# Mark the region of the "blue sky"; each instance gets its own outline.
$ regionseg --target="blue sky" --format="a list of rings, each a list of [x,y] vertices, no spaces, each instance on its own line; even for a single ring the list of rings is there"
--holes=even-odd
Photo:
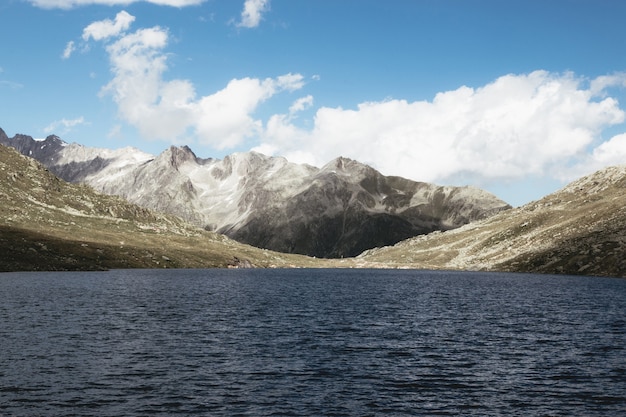
[[[88,146],[114,148],[133,146],[156,155],[172,144],[187,144],[201,157],[222,157],[232,152],[253,150],[319,166],[340,155],[368,163],[386,174],[449,185],[472,185],[484,188],[517,206],[560,188],[564,183],[605,166],[626,163],[626,2],[619,0],[217,0],[4,0],[0,7],[0,125],[10,137],[20,132],[40,139],[50,134]]]

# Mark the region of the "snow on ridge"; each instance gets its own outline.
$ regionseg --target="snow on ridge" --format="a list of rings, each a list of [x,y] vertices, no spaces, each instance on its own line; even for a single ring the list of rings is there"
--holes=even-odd
[[[87,147],[76,143],[68,144],[59,152],[56,165],[62,165],[76,163],[89,163],[99,158],[107,162],[106,166],[100,170],[85,177],[85,181],[96,188],[102,188],[101,186],[117,180],[126,175],[137,166],[154,158],[151,154],[146,153],[136,148],[128,147],[112,150],[113,149]]]
[[[66,145],[61,154],[61,157],[58,162],[60,163],[83,162],[92,160],[98,157],[105,159],[114,159],[128,161],[144,162],[155,157],[136,148],[130,147],[115,149],[87,147],[76,143]]]

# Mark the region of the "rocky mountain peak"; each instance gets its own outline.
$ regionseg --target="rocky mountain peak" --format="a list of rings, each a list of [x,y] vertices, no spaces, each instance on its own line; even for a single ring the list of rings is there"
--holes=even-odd
[[[305,185],[319,170],[294,164],[285,165],[291,179],[300,171],[303,186],[288,192],[282,189],[277,199],[262,186],[249,192],[268,197],[260,206],[250,205],[258,213],[257,220],[242,217],[244,225],[233,223],[234,230],[246,230],[267,246],[279,237],[293,251],[311,249],[320,251],[324,242],[334,243],[334,254],[363,242],[363,236],[369,236],[379,248],[369,250],[354,259],[324,260],[274,253],[237,244],[229,239],[193,227],[172,216],[168,216],[130,204],[122,199],[95,193],[92,188],[65,183],[33,159],[19,155],[15,150],[0,146],[0,195],[5,196],[0,211],[0,270],[72,270],[143,267],[201,268],[252,265],[263,267],[340,267],[482,270],[626,277],[626,166],[610,167],[575,181],[561,190],[534,202],[443,233],[438,232],[405,240],[394,246],[384,246],[383,232],[401,231],[415,226],[400,216],[381,211],[375,213],[363,211],[364,206],[349,206],[336,217],[330,217],[328,209],[321,215],[316,215],[321,199],[330,197],[327,186],[318,188],[313,200],[305,197],[311,192]],[[110,154],[135,158],[138,162],[112,183],[106,171],[118,163],[114,157],[102,176],[115,189],[130,189],[136,173],[144,173],[158,200],[177,203],[181,201],[173,192],[189,183],[184,181],[175,186],[164,187],[162,179],[154,175],[154,161],[116,151]],[[238,196],[227,191],[208,201],[190,200],[192,214],[209,204],[208,212],[214,213],[225,200],[237,201]],[[399,193],[408,193],[408,185],[418,189],[426,185],[381,175],[378,180],[392,184]],[[203,185],[209,197],[223,189],[219,181],[212,188],[190,177],[201,193]],[[424,203],[417,206],[394,206],[399,210],[428,211],[429,207]],[[464,186],[455,192],[481,195],[479,191]],[[430,186],[430,193],[446,193],[449,187]],[[142,185],[135,196],[153,197]],[[208,177],[203,165],[193,171]],[[183,173],[169,169],[177,178],[184,179]],[[281,222],[282,215],[292,223]],[[173,206],[174,212],[184,206]],[[341,234],[334,241],[333,234]]]
[[[334,159],[322,167],[319,172],[319,176],[325,176],[329,174],[335,175],[343,177],[347,181],[354,183],[361,181],[366,178],[371,177],[375,177],[383,175],[371,167],[358,161],[343,157],[339,157]]]
[[[344,171],[351,170],[356,164],[361,165],[358,162],[351,159],[340,156],[332,160],[322,167],[320,171],[339,171],[343,172]]]
[[[277,170],[287,164],[286,158],[268,156],[254,151],[247,152],[238,152],[227,156],[219,163],[216,166],[214,175],[223,178],[235,174],[240,178],[245,178],[249,180],[264,176]]]
[[[242,167],[245,172],[253,171],[260,166],[264,165],[271,158],[267,156],[253,151],[248,152],[239,152],[229,155],[224,158],[224,163],[232,165],[234,167]]]
[[[320,261],[293,255],[273,253],[237,243],[220,235],[199,229],[176,217],[155,212],[132,204],[122,198],[96,193],[92,188],[68,183],[56,177],[39,163],[18,153],[15,149],[0,145],[0,196],[4,197],[0,209],[0,271],[35,270],[45,271],[60,270],[102,270],[114,268],[155,268],[268,267],[321,266]]]
[[[368,251],[360,257],[360,267],[372,267],[383,264],[387,267],[439,269],[488,270],[579,275],[605,275],[626,277],[626,166],[614,166],[599,171],[575,181],[558,191],[521,207],[497,214],[444,233],[434,233],[409,239],[392,246]]]
[[[17,134],[12,138],[8,138],[5,133],[4,135],[0,135],[0,144],[13,147],[14,148],[24,155],[32,157],[47,165],[52,165],[59,151],[67,145],[67,143],[61,140],[58,136],[52,135],[48,136],[45,140],[35,140],[30,136],[22,134]]]
[[[160,154],[157,158],[157,161],[161,161],[177,170],[186,163],[190,162],[195,163],[199,161],[195,154],[188,146],[184,145],[185,146],[171,146]]]
[[[19,143],[30,141],[34,141],[35,140],[31,136],[19,133],[17,133],[13,138],[13,140]]]
[[[45,143],[62,145],[66,145],[67,143],[60,138],[59,136],[54,135],[50,135],[46,137],[43,142]]]

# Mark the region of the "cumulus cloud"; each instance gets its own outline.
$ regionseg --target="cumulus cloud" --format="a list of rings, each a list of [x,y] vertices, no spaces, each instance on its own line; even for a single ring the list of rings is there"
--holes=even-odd
[[[602,138],[609,127],[624,123],[626,115],[610,92],[613,87],[626,88],[626,73],[611,74],[590,80],[568,73],[552,73],[545,71],[504,75],[483,86],[473,88],[464,86],[437,94],[432,100],[413,101],[398,99],[364,102],[354,108],[322,107],[315,109],[313,120],[304,119],[300,113],[313,107],[315,99],[310,95],[296,99],[284,113],[271,116],[265,121],[255,117],[255,112],[261,104],[277,94],[301,90],[306,82],[301,74],[289,74],[265,79],[249,77],[231,80],[219,91],[201,95],[189,79],[166,79],[167,63],[168,30],[157,26],[129,31],[135,17],[125,12],[114,19],[91,23],[82,34],[85,41],[102,41],[109,56],[112,79],[101,89],[101,94],[110,96],[117,105],[120,119],[137,128],[145,138],[179,143],[183,141],[200,143],[219,149],[233,148],[248,140],[255,140],[257,151],[319,166],[340,155],[370,164],[386,174],[439,183],[471,183],[480,185],[502,180],[516,181],[531,178],[570,179],[609,164],[626,162],[626,134],[616,135],[606,142]]]
[[[249,28],[253,28],[258,27],[262,18],[262,14],[268,10],[269,10],[269,0],[246,0],[244,4],[244,8],[241,14],[241,21],[236,25],[239,27]]]
[[[168,30],[160,27],[144,28],[131,33],[124,33],[120,30],[109,30],[105,28],[128,28],[117,21],[132,23],[133,18],[129,15],[121,19],[116,18],[115,22],[107,21],[101,26],[88,26],[105,29],[96,31],[107,36],[96,37],[91,34],[87,38],[110,40],[106,47],[109,56],[113,78],[101,91],[101,95],[111,95],[117,104],[120,118],[138,129],[143,137],[174,142],[193,137],[197,142],[222,149],[236,146],[246,139],[262,134],[263,122],[252,117],[258,105],[280,92],[298,90],[305,84],[301,74],[287,74],[272,78],[261,79],[251,78],[233,79],[222,89],[212,94],[198,97],[193,84],[188,80],[178,79],[166,80],[167,56],[164,50],[168,43]]]
[[[262,132],[262,121],[252,119],[252,114],[259,104],[276,94],[283,91],[293,91],[301,88],[303,84],[303,77],[298,74],[287,74],[274,79],[270,78],[263,80],[248,78],[231,80],[225,88],[214,94],[201,98],[194,109],[195,122],[198,135],[203,143],[209,144],[221,149],[235,146],[246,138],[257,136]]]
[[[118,35],[127,30],[135,19],[136,18],[125,11],[121,11],[116,16],[114,21],[109,19],[94,22],[83,29],[82,40],[87,41],[91,38],[97,41]]]
[[[593,162],[600,168],[604,166],[626,164],[626,132],[613,137],[609,140],[601,144],[593,150],[592,157]]]
[[[69,9],[81,6],[96,5],[105,5],[109,6],[122,5],[126,6],[133,3],[142,2],[151,3],[157,5],[176,7],[182,7],[198,5],[206,1],[207,0],[26,0],[34,6],[46,9],[52,9],[56,8],[63,9]]]
[[[73,119],[66,119],[64,118],[60,120],[52,122],[52,123],[43,129],[46,134],[50,134],[55,133],[61,135],[68,133],[72,128],[86,123],[83,116]]]
[[[107,134],[107,138],[112,139],[117,139],[122,137],[122,126],[118,124],[112,127]]]
[[[593,151],[591,150],[604,128],[624,122],[626,115],[614,98],[606,97],[605,88],[625,83],[626,77],[618,75],[588,82],[569,73],[555,74],[544,71],[536,71],[529,74],[505,75],[480,88],[463,87],[437,94],[432,101],[391,100],[360,103],[356,109],[322,107],[316,111],[313,129],[298,128],[288,115],[275,115],[268,121],[262,142],[256,149],[274,154],[281,154],[292,160],[320,165],[339,155],[350,157],[373,165],[385,173],[426,181],[443,182],[486,182],[505,179],[518,179],[533,175],[550,175],[555,177],[570,164],[593,152],[594,158],[607,162],[615,152],[624,150],[624,138],[620,136]]]
[[[569,181],[591,173],[608,166],[618,165],[622,165],[626,164],[626,132],[615,136],[593,148],[591,152],[586,154],[574,164],[556,173],[556,177],[562,181]]]

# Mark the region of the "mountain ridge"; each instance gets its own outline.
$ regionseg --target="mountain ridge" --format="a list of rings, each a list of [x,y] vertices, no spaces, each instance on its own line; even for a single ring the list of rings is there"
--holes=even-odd
[[[58,145],[58,137],[50,137],[33,146],[33,139],[21,134],[11,139],[0,134],[0,142],[29,152],[64,180],[85,183],[106,194],[118,195],[141,206],[179,216],[197,226],[222,233],[236,240],[259,247],[290,253],[297,253],[320,257],[351,257],[371,248],[396,243],[404,239],[438,230],[448,230],[511,208],[507,204],[485,191],[469,187],[440,186],[381,174],[373,168],[354,160],[338,157],[320,168],[292,163],[283,158],[263,155],[255,152],[234,153],[221,159],[199,159],[189,147],[171,146],[156,157],[136,150],[110,150],[86,147],[76,144]]]

